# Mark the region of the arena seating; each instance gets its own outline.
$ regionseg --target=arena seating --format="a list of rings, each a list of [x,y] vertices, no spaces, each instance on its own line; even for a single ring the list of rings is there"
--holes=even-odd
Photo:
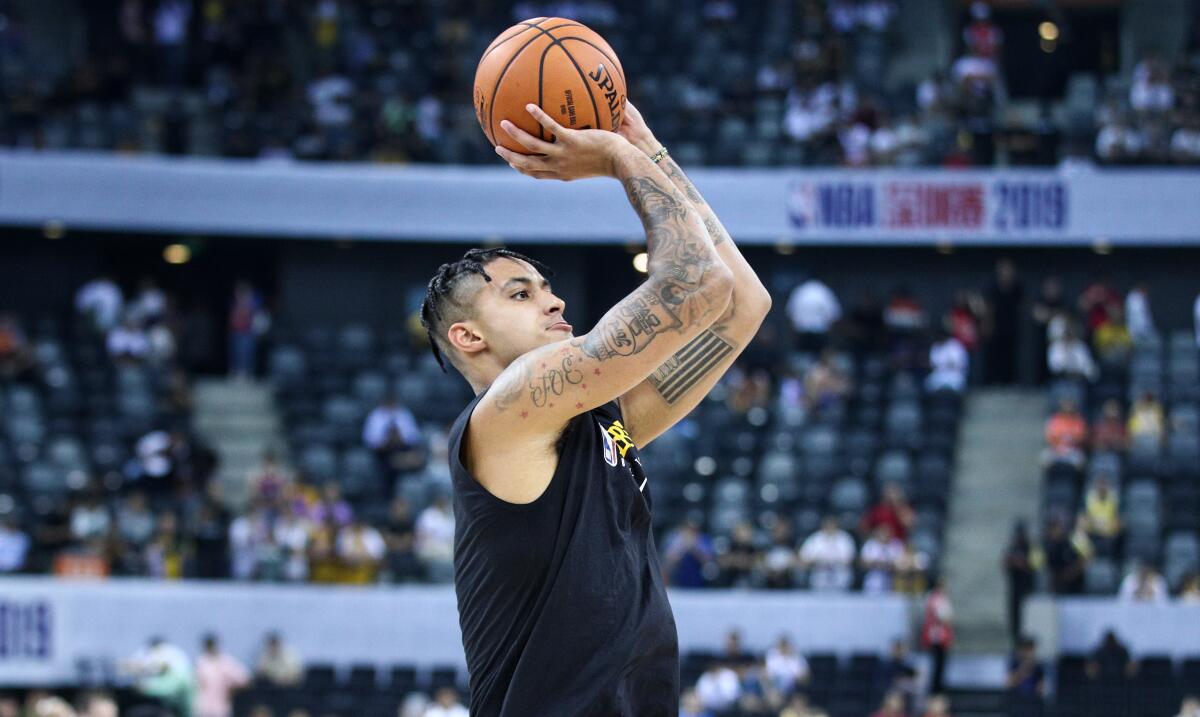
[[[1099,715],[1105,717],[1122,717],[1126,715],[1167,715],[1174,714],[1184,696],[1200,693],[1200,656],[1193,656],[1176,661],[1165,655],[1147,655],[1138,660],[1137,675],[1127,678],[1107,676],[1103,679],[1092,679],[1086,674],[1088,655],[1064,654],[1057,658],[1055,698],[1048,714],[1058,717],[1075,717],[1085,715]]]
[[[1172,592],[1181,588],[1183,580],[1200,570],[1200,434],[1200,359],[1191,332],[1175,332],[1168,339],[1136,343],[1127,362],[1103,365],[1099,379],[1093,384],[1063,380],[1050,385],[1048,396],[1052,406],[1065,396],[1084,408],[1084,415],[1095,419],[1106,400],[1120,401],[1125,416],[1135,400],[1149,392],[1164,405],[1167,432],[1162,441],[1132,439],[1127,450],[1092,452],[1082,471],[1060,462],[1048,464],[1043,481],[1043,514],[1071,517],[1083,510],[1087,488],[1098,475],[1106,475],[1120,497],[1124,535],[1118,546],[1098,545],[1097,555],[1086,567],[1085,590],[1093,594],[1113,594],[1124,575],[1138,562],[1159,566]]]

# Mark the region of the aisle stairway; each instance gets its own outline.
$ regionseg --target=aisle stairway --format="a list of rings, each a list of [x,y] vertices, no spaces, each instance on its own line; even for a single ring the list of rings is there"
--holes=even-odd
[[[955,610],[957,639],[955,653],[1001,655],[1008,651],[1005,605],[1006,586],[1000,560],[1016,519],[1034,520],[1038,512],[1039,480],[1038,456],[1041,449],[1045,399],[1039,391],[1026,389],[980,389],[969,397],[959,447],[959,464],[950,502],[944,568]]]
[[[273,447],[278,450],[285,450],[286,445],[270,388],[266,383],[255,383],[222,378],[206,378],[198,381],[195,387],[194,419],[197,430],[216,450],[221,461],[217,479],[230,506],[242,507],[248,498],[247,473],[260,462],[264,450]]]

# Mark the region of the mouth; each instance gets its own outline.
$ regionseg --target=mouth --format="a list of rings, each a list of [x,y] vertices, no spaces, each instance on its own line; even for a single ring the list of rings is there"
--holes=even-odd
[[[555,323],[548,327],[547,331],[565,331],[570,332],[574,329],[570,324],[564,321],[560,321]]]

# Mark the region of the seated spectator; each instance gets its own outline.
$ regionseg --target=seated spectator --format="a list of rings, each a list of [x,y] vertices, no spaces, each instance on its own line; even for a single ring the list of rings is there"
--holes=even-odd
[[[741,695],[738,701],[738,713],[743,714],[777,714],[778,710],[782,708],[785,697],[774,686],[765,674],[765,667],[760,659],[749,663],[741,665],[736,668],[739,677]]]
[[[828,717],[828,714],[819,708],[809,704],[807,696],[802,692],[796,692],[791,697],[782,711],[780,712],[779,717]]]
[[[949,390],[961,394],[966,388],[969,366],[969,354],[958,338],[943,330],[930,348],[929,355],[930,372],[926,378],[925,386],[928,391]]]
[[[1091,431],[1092,447],[1093,452],[1115,451],[1122,453],[1128,448],[1128,436],[1126,422],[1123,416],[1120,402],[1115,399],[1107,399],[1102,407],[1100,417],[1096,420]]]
[[[1122,305],[1123,301],[1121,296],[1111,285],[1107,277],[1097,276],[1088,285],[1080,295],[1077,303],[1079,310],[1085,318],[1085,325],[1088,332],[1094,331],[1105,322],[1115,307]]]
[[[1172,133],[1170,141],[1170,159],[1179,164],[1195,164],[1200,163],[1200,113],[1192,112],[1187,115],[1182,125]]]
[[[116,525],[119,536],[128,543],[136,547],[142,547],[149,541],[155,531],[155,518],[147,503],[145,493],[138,491],[133,491],[125,499],[117,510],[116,515]]]
[[[461,704],[457,691],[451,687],[442,687],[437,691],[434,702],[427,707],[423,717],[468,717],[468,709]]]
[[[1044,539],[1044,553],[1049,574],[1051,591],[1059,595],[1072,595],[1081,593],[1084,585],[1084,573],[1087,561],[1077,549],[1066,530],[1061,518],[1055,517],[1049,522]]]
[[[1099,371],[1086,344],[1077,335],[1073,327],[1067,327],[1059,337],[1052,341],[1048,351],[1047,361],[1051,375],[1057,378],[1093,381],[1099,376]]]
[[[380,532],[357,517],[339,531],[336,550],[338,558],[342,562],[344,571],[344,582],[352,584],[368,584],[374,581],[386,553],[386,546]]]
[[[787,303],[787,314],[798,339],[798,348],[803,351],[819,351],[824,348],[831,330],[842,314],[842,308],[836,296],[828,286],[815,277],[810,277],[797,286],[792,292]]]
[[[1188,694],[1184,696],[1182,700],[1180,710],[1176,717],[1200,717],[1200,697]]]
[[[1142,393],[1131,408],[1128,424],[1128,431],[1131,441],[1153,444],[1161,443],[1165,436],[1165,423],[1164,412],[1161,404],[1153,393],[1147,391]]]
[[[950,717],[949,700],[944,694],[936,694],[929,697],[923,717]]]
[[[767,678],[776,691],[784,695],[789,695],[808,684],[810,677],[810,667],[805,657],[795,649],[786,635],[781,635],[775,644],[767,650],[765,657],[765,670]]]
[[[113,360],[119,364],[138,365],[144,362],[149,356],[151,348],[149,338],[139,317],[131,310],[127,310],[121,324],[113,329],[108,334],[106,344],[108,353]]]
[[[1200,573],[1193,573],[1184,579],[1182,588],[1178,596],[1181,603],[1193,605],[1200,605]],[[0,572],[2,572],[2,565],[0,565]]]
[[[1128,293],[1125,300],[1125,315],[1126,325],[1133,342],[1138,343],[1143,343],[1157,338],[1158,332],[1154,322],[1149,299],[1149,290],[1146,282],[1137,282]]]
[[[732,629],[727,632],[722,646],[721,657],[727,664],[737,667],[738,666],[747,665],[756,661],[756,656],[745,649],[742,643],[740,630]]]
[[[771,589],[791,589],[795,583],[795,570],[798,561],[798,557],[791,525],[786,521],[780,520],[772,528],[771,542],[764,552],[762,563],[764,578],[764,587]]]
[[[195,669],[197,690],[195,712],[195,717],[233,717],[232,694],[249,684],[251,675],[236,658],[220,649],[216,636],[210,634],[203,639],[203,651],[197,659]]]
[[[1104,321],[1096,329],[1093,335],[1093,343],[1097,355],[1103,363],[1109,366],[1118,366],[1123,365],[1127,362],[1133,346],[1133,340],[1130,332],[1125,322],[1124,309],[1119,306],[1114,306]]]
[[[1120,113],[1101,125],[1095,140],[1095,154],[1102,162],[1114,164],[1138,162],[1145,157],[1149,143],[1145,133],[1128,117],[1124,113]]]
[[[1087,522],[1087,531],[1094,542],[1106,544],[1110,549],[1100,551],[1111,554],[1111,546],[1119,537],[1122,527],[1120,516],[1120,504],[1119,497],[1113,489],[1108,474],[1102,473],[1097,476],[1085,497],[1085,510]]]
[[[273,534],[275,544],[280,554],[279,577],[290,582],[303,582],[308,580],[310,573],[308,554],[312,524],[304,515],[296,511],[290,505],[281,509],[275,523]]]
[[[86,492],[82,498],[75,506],[71,513],[70,524],[72,537],[77,541],[84,543],[104,538],[108,535],[111,525],[111,515],[108,508],[102,501],[102,496],[99,487]]]
[[[898,484],[889,483],[884,486],[880,501],[870,508],[863,517],[859,529],[864,536],[873,534],[879,526],[886,525],[889,529],[889,535],[901,541],[908,541],[910,530],[916,522],[916,514],[907,499],[903,490]]]
[[[886,694],[879,709],[872,713],[872,717],[907,717],[907,712],[905,706],[905,700],[903,694],[894,691]]]
[[[851,388],[851,379],[837,364],[836,355],[830,348],[821,353],[820,359],[809,368],[804,377],[805,400],[807,408],[818,411],[839,404],[845,399]]]
[[[853,566],[856,550],[854,541],[850,534],[840,528],[835,516],[826,516],[822,522],[821,528],[806,539],[802,545],[799,554],[799,566],[808,571],[808,584],[810,589],[825,591],[846,591],[852,586],[854,575]]]
[[[687,520],[668,536],[664,542],[662,566],[668,585],[689,588],[703,587],[707,584],[706,571],[715,559],[715,552],[710,538],[701,529],[700,525],[692,520]]]
[[[900,692],[910,701],[917,696],[919,686],[916,679],[918,673],[914,664],[909,655],[907,643],[903,640],[893,640],[889,654],[879,662],[876,673],[873,677],[874,687],[877,693]]]
[[[32,370],[36,368],[37,362],[31,346],[16,317],[11,314],[0,314],[0,379],[7,380],[20,380],[28,376]]]
[[[717,662],[704,671],[697,682],[695,691],[702,707],[718,715],[722,715],[731,712],[736,706],[741,696],[741,683],[737,673],[729,664],[722,662]]]
[[[89,692],[79,701],[82,709],[79,717],[118,717],[118,707],[112,696],[104,692]],[[0,708],[0,715],[4,714]]]
[[[1091,654],[1085,666],[1085,670],[1089,679],[1109,684],[1118,683],[1133,677],[1137,673],[1138,665],[1133,659],[1128,649],[1117,637],[1113,631],[1109,630],[1105,634],[1100,645]]]
[[[427,569],[429,579],[435,582],[450,582],[453,578],[453,560],[455,519],[446,496],[440,495],[419,514],[416,525],[416,553]]]
[[[287,488],[292,483],[292,475],[281,463],[275,450],[269,449],[264,452],[259,465],[252,469],[246,478],[250,496],[252,500],[260,501],[268,505],[275,505],[283,499]]]
[[[1087,515],[1081,511],[1075,518],[1070,538],[1072,545],[1085,563],[1090,563],[1094,556],[1096,551],[1090,535],[1088,531],[1088,522]]]
[[[907,288],[902,286],[894,289],[883,313],[884,324],[889,331],[903,334],[916,332],[924,328],[926,320],[923,307]]]
[[[695,689],[685,689],[681,696],[680,703],[681,707],[679,717],[714,717],[713,713],[705,708],[700,698]]]
[[[298,685],[301,681],[303,676],[303,667],[297,653],[290,647],[285,644],[278,633],[272,632],[266,635],[264,646],[255,667],[255,674],[258,679],[272,685],[279,687],[286,687]]]
[[[1082,467],[1086,459],[1084,451],[1087,438],[1087,425],[1073,401],[1065,398],[1060,401],[1058,410],[1047,422],[1044,434],[1047,447],[1044,463],[1063,462],[1078,469]]]
[[[135,688],[139,694],[160,700],[163,706],[170,708],[174,714],[190,715],[194,704],[196,687],[193,666],[185,651],[159,637],[152,637],[147,646],[120,664],[121,672],[132,676],[135,681]]]
[[[860,552],[860,566],[864,573],[862,589],[864,593],[886,593],[892,591],[894,574],[899,560],[903,552],[903,543],[893,535],[892,527],[886,523],[881,523],[873,531],[870,538],[864,543]]]
[[[987,305],[983,297],[977,292],[966,290],[958,290],[956,294],[954,304],[945,317],[946,331],[959,342],[968,354],[973,354],[979,347],[980,343],[981,319],[987,312]]]
[[[20,572],[24,569],[31,544],[30,538],[21,528],[12,514],[0,516],[0,574],[11,574]]]
[[[762,552],[756,544],[752,525],[747,522],[739,522],[732,530],[728,546],[725,550],[718,552],[716,560],[720,570],[720,582],[723,587],[750,587],[756,570],[762,557]]]
[[[1040,714],[1040,711],[1027,707],[1039,705],[1045,694],[1045,670],[1037,658],[1035,640],[1024,636],[1020,641],[1015,652],[1009,662],[1006,686],[1013,704],[1028,708],[1013,712],[1018,715],[1028,715]]]
[[[1163,604],[1169,600],[1169,591],[1166,581],[1153,565],[1146,562],[1139,562],[1138,566],[1123,579],[1118,591],[1118,596],[1121,600],[1134,602]]]
[[[394,582],[404,582],[424,579],[424,570],[415,552],[415,536],[416,524],[408,502],[402,497],[397,497],[392,501],[383,534],[387,548],[386,564],[390,580]]]
[[[121,290],[111,275],[105,274],[89,281],[80,287],[75,296],[74,305],[78,314],[87,320],[88,324],[99,334],[106,334],[118,324],[123,310],[124,298]]]
[[[1167,112],[1174,107],[1175,100],[1174,89],[1170,81],[1169,68],[1161,58],[1149,56],[1138,62],[1133,71],[1128,104],[1136,111],[1142,113],[1154,113]]]
[[[910,541],[903,544],[903,550],[896,564],[896,570],[893,589],[898,593],[916,596],[924,594],[927,588],[927,572],[930,566],[929,556],[920,551]]]
[[[418,470],[425,464],[424,438],[414,416],[408,408],[401,405],[395,394],[389,394],[366,418],[363,429],[363,441],[365,445],[375,451],[382,466],[389,476],[395,477]]]

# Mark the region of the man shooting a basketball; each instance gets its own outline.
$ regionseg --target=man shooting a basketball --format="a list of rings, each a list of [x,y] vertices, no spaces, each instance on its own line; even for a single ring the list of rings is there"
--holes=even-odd
[[[770,296],[693,185],[659,145],[635,108],[628,104],[619,132],[564,129],[532,104],[527,109],[555,142],[545,142],[504,121],[502,128],[533,155],[496,150],[515,169],[534,178],[568,180],[600,176],[618,178],[646,231],[650,264],[645,282],[615,306],[585,336],[575,336],[540,264],[508,250],[470,250],[463,259],[442,266],[430,283],[421,316],[437,354],[450,360],[478,394],[455,422],[450,435],[450,460],[454,486],[456,591],[471,686],[470,713],[475,717],[676,717],[679,693],[678,639],[654,544],[650,519],[651,489],[637,451],[672,426],[701,401],[752,338],[770,308]]]

